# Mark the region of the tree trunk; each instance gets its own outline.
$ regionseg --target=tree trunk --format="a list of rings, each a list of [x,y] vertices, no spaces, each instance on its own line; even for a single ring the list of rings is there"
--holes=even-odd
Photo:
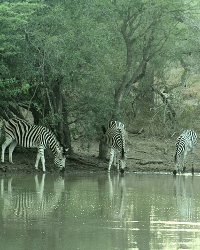
[[[103,138],[100,140],[99,147],[99,154],[98,158],[102,160],[106,160],[108,153],[108,147]]]
[[[73,150],[71,144],[71,136],[69,127],[67,121],[64,125],[63,129],[64,145],[66,145],[67,148],[69,148],[68,152],[70,155],[73,154]],[[68,120],[66,119],[68,118],[64,119],[64,120]]]
[[[66,106],[66,99],[63,93],[62,78],[58,78],[53,89],[55,99],[54,106],[54,111],[56,115],[56,112],[59,116],[59,118],[57,124],[57,130],[58,138],[62,145],[63,145],[67,148],[69,148],[68,153],[70,154],[74,153],[73,152],[71,145],[71,138],[69,126],[67,121],[68,121]],[[65,114],[65,116],[62,115]]]
[[[62,115],[63,119],[62,118],[63,126],[63,134],[64,146],[65,144],[67,148],[69,148],[68,152],[69,154],[73,154],[73,151],[71,143],[71,136],[68,120],[68,116],[67,103],[67,99],[63,92],[62,94],[63,106],[62,110],[63,112],[63,117]]]

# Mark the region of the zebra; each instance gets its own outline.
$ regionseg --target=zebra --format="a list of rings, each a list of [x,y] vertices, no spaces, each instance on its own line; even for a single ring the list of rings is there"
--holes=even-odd
[[[119,163],[120,165],[120,172],[124,174],[124,170],[126,162],[125,142],[125,131],[124,124],[118,121],[110,121],[107,129],[103,125],[102,128],[106,144],[110,147],[110,157],[108,171],[109,173],[111,168],[112,163],[117,166],[118,172],[119,170]]]
[[[181,156],[182,158],[182,162],[183,172],[184,172],[186,167],[184,166],[185,162],[185,157],[186,159],[187,152],[192,151],[193,154],[194,145],[195,146],[197,142],[197,134],[192,130],[187,129],[189,130],[184,130],[181,135],[177,138],[175,146],[176,148],[176,150],[174,158],[175,168],[173,172],[173,174],[177,175],[176,174],[179,169],[179,168],[181,161]],[[192,160],[192,173],[194,173],[193,162]]]
[[[12,155],[14,150],[17,145],[18,144],[26,148],[37,148],[38,150],[35,164],[35,168],[38,169],[38,164],[41,159],[43,171],[46,172],[45,163],[44,151],[47,147],[51,149],[54,155],[54,162],[57,167],[64,169],[65,165],[66,153],[69,149],[64,149],[60,144],[53,133],[47,128],[42,126],[32,125],[26,121],[18,118],[11,118],[6,122],[5,127],[5,132],[6,140],[2,145],[2,149],[1,162],[5,163],[4,162],[5,149],[9,146],[9,162],[13,164]]]

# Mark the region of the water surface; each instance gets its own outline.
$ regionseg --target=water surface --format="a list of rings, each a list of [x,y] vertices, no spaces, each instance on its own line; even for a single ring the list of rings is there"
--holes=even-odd
[[[85,250],[119,249],[123,250],[134,249],[146,250],[151,249],[200,249],[200,176],[178,175],[175,179],[172,175],[162,174],[125,174],[124,176],[116,174],[101,174],[66,174],[62,176],[49,174],[27,175],[10,175],[0,176],[1,185],[0,208],[0,249],[9,250],[46,250],[74,250],[78,249]]]

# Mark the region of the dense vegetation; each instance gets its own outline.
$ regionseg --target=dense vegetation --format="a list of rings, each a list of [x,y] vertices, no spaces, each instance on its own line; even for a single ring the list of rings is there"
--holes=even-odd
[[[29,110],[33,115],[35,124],[42,124],[51,128],[65,145],[71,149],[71,140],[80,136],[86,139],[93,138],[98,138],[102,124],[106,124],[111,118],[123,121],[131,132],[146,127],[148,132],[152,134],[162,133],[166,136],[180,129],[179,125],[188,127],[192,121],[192,117],[197,115],[197,109],[184,105],[183,90],[197,80],[199,75],[199,34],[200,30],[199,21],[199,15],[200,5],[198,1],[150,0],[52,0],[14,1],[0,1],[0,24],[1,28],[0,43],[0,117],[9,118],[13,113],[21,117],[26,118],[21,109]]]

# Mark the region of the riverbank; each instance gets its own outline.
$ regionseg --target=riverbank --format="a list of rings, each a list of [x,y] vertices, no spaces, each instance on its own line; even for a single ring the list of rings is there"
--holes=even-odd
[[[139,135],[129,136],[126,148],[128,148],[126,170],[128,172],[167,172],[172,173],[174,167],[173,160],[175,149],[175,138],[165,139],[158,138],[158,137],[146,138]],[[82,171],[87,172],[107,172],[108,164],[109,157],[105,162],[98,160],[98,142],[91,142],[88,144],[78,141],[72,142],[74,153],[74,157],[67,157],[66,162],[66,167],[65,172],[78,172]],[[5,163],[0,165],[0,169],[2,173],[13,172],[26,172],[28,173],[37,172],[34,167],[37,151],[36,149],[29,149],[21,152],[19,149],[14,151],[13,156],[14,164],[8,163],[8,152],[5,156]],[[58,172],[58,169],[54,166],[52,153],[48,150],[45,151],[46,167],[47,173]],[[199,147],[197,143],[194,153],[194,171],[200,173],[200,168],[199,164],[200,158],[199,153]],[[188,153],[186,160],[186,171],[190,173],[191,169],[192,154]],[[111,167],[111,171],[116,171],[115,167]],[[40,170],[42,173],[41,162],[39,172]]]

